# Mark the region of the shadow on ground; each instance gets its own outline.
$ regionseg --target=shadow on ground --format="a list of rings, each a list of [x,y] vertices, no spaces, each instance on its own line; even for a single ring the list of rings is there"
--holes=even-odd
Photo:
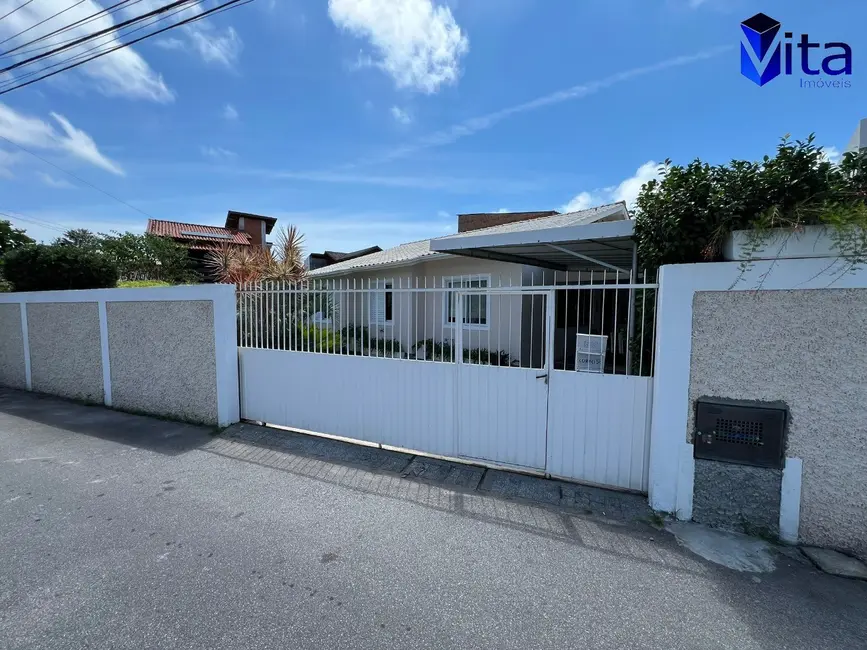
[[[585,547],[613,555],[700,574],[707,572],[707,565],[678,548],[675,544],[660,545],[657,540],[669,536],[651,525],[652,515],[644,496],[617,492],[518,474],[346,443],[335,440],[247,424],[239,424],[231,427],[203,447],[203,451],[347,488],[358,492],[390,498]]]
[[[727,624],[754,639],[760,648],[797,647],[854,647],[851,640],[861,638],[867,614],[867,582],[841,580],[817,572],[797,549],[776,547],[772,550],[778,571],[760,574],[742,573],[707,562],[679,545],[671,535],[655,527],[645,497],[422,457],[241,423],[230,428],[203,447],[203,451],[336,485],[364,494],[380,496],[565,543],[607,556],[629,560],[662,570],[697,576],[709,582],[720,599],[739,614]],[[823,610],[831,624],[818,626],[807,613]]]
[[[136,415],[113,410],[100,406],[88,405],[36,393],[0,388],[0,412],[16,417],[41,423],[49,426],[169,455],[177,455],[200,447],[212,439],[213,429],[206,427]]]

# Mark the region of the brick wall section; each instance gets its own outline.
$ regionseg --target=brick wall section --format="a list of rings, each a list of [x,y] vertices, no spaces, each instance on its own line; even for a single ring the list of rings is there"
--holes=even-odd
[[[254,246],[260,246],[264,244],[263,231],[263,220],[244,216],[244,226],[242,231],[250,235],[250,243]]]
[[[498,213],[480,213],[458,214],[458,232],[461,233],[501,225],[556,215],[558,211],[540,211],[536,212]]]

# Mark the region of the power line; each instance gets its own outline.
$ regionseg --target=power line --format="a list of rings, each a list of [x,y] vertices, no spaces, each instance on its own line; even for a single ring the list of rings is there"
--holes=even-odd
[[[46,71],[68,63],[82,59],[89,53],[109,45],[115,40],[119,40],[119,37],[124,36],[124,37],[163,21],[178,13],[188,10],[191,7],[181,7],[169,14],[155,17],[151,22],[120,34],[105,34],[97,38],[108,38],[109,40],[83,51],[61,60],[51,65],[44,66],[38,69],[16,77],[4,83],[0,83],[0,90],[18,83],[23,80],[34,76]],[[203,0],[195,0],[195,5]],[[253,0],[246,0],[250,2]]]
[[[108,16],[118,11],[125,6],[127,7],[137,4],[144,0],[120,0],[122,1],[63,27],[57,29],[44,35],[15,47],[0,54],[0,57],[7,57],[22,48],[28,47],[51,37],[84,25],[94,21],[104,16]],[[71,42],[74,38],[33,48],[24,52],[19,52],[19,56],[34,51],[47,48],[64,43]]]
[[[54,224],[50,222],[47,222],[30,217],[17,216],[22,213],[11,214],[0,211],[0,216],[3,216],[7,218],[34,224],[48,229],[63,233],[64,233],[69,229],[64,228],[58,224]]]
[[[96,54],[86,59],[77,62],[55,71],[26,82],[18,84],[10,88],[5,88],[0,91],[0,95],[2,95],[32,84],[70,69],[75,68],[88,62],[152,37],[156,35],[186,24],[194,22],[216,13],[220,13],[231,8],[252,2],[254,0],[231,0],[191,18],[185,19],[167,27],[155,31],[133,40],[103,51]]]
[[[34,1],[32,0],[27,0],[27,1],[15,8],[10,11],[1,17],[0,16],[0,20],[2,20],[26,6],[32,2]]]
[[[73,41],[42,54],[36,55],[0,69],[0,74],[5,73],[38,60],[48,57],[94,39],[105,34],[117,31],[127,26],[159,14],[164,13],[181,5],[189,4],[191,2],[197,2],[200,0],[175,0],[175,1],[146,13],[126,20],[119,23],[73,40]],[[87,0],[80,0],[75,6]],[[34,27],[46,21],[44,19],[41,23],[37,23]]]
[[[79,0],[76,3],[29,27],[12,36],[11,36],[0,42],[1,45],[27,32],[64,13],[85,2],[87,0]]]
[[[0,139],[15,146],[45,163],[52,166],[82,183],[87,185],[103,194],[152,219],[155,219],[155,217],[123,200],[104,190],[84,179],[52,162],[33,152],[21,145],[9,139],[4,136],[0,135]]]

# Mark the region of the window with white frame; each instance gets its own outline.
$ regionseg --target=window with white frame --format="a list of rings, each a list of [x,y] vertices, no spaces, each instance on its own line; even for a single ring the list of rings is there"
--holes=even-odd
[[[466,327],[477,328],[485,328],[489,327],[488,316],[490,309],[490,294],[470,293],[463,296],[463,322]],[[444,287],[454,289],[462,288],[467,289],[473,289],[486,288],[490,286],[490,275],[475,275],[473,276],[457,276],[444,278]],[[456,305],[456,299],[455,292],[449,291],[444,297],[445,304],[444,308],[445,320],[446,325],[452,325],[457,322]]]
[[[377,324],[388,324],[393,322],[393,291],[373,291],[370,296],[370,308],[371,320]],[[376,280],[376,288],[389,290],[393,288],[393,281]]]

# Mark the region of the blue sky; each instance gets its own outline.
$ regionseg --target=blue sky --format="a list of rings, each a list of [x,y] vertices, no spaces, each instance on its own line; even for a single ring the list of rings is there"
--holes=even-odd
[[[819,143],[842,151],[860,118],[867,117],[867,78],[861,72],[862,56],[867,56],[867,3],[852,0],[827,3],[727,0],[259,0],[249,5],[168,33],[40,83],[0,96],[0,134],[156,218],[222,225],[227,208],[270,215],[305,232],[309,250],[386,246],[454,231],[457,212],[561,209],[632,197],[665,158],[684,164],[697,156],[713,163],[770,154],[780,136],[816,133]],[[13,221],[39,239],[51,239],[68,227],[142,231],[148,218],[0,139],[0,211],[20,215]],[[851,89],[801,89],[799,73],[759,87],[739,75],[739,22],[760,11],[782,21],[785,30],[809,33],[814,41],[847,41],[855,52]],[[71,4],[72,0],[37,0],[0,23],[0,40]],[[72,21],[97,9],[91,0],[63,15]],[[0,0],[1,16],[22,0]],[[167,0],[144,0],[136,9],[166,4]]]

